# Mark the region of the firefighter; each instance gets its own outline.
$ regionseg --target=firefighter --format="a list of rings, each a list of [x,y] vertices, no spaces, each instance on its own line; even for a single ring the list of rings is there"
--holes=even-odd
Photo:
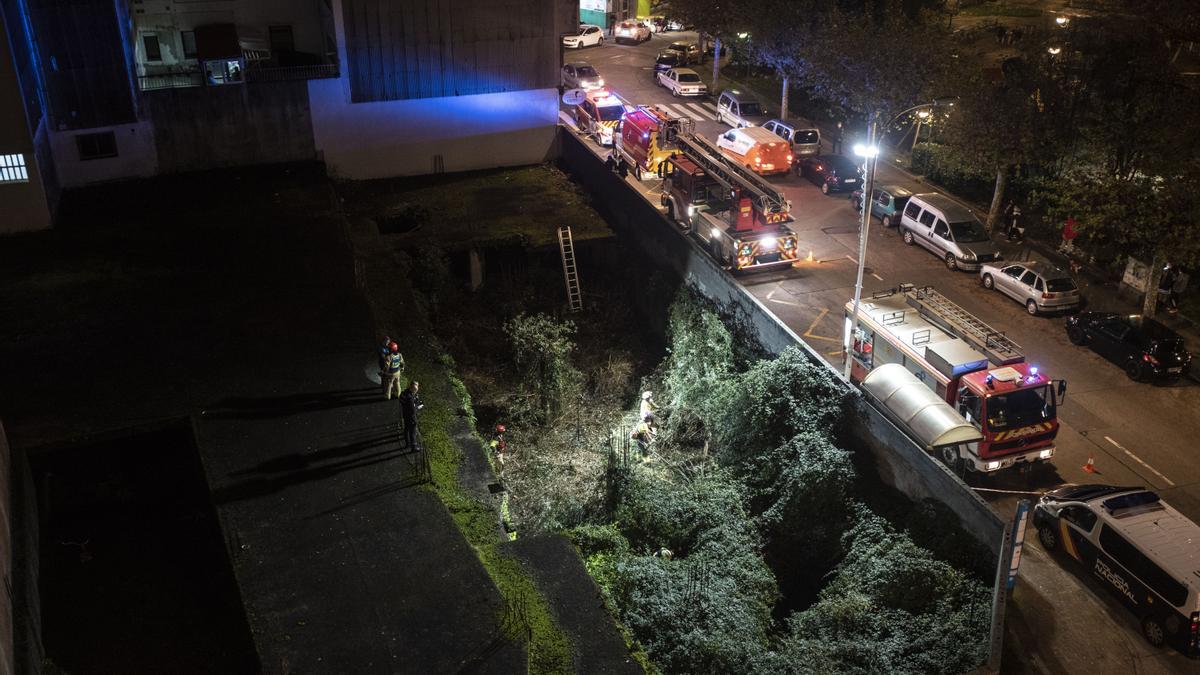
[[[388,344],[388,352],[384,358],[384,369],[382,383],[386,400],[391,400],[393,388],[398,396],[401,394],[403,373],[405,368],[405,362],[397,344],[393,341]]]
[[[631,437],[637,444],[641,458],[645,460],[649,453],[649,448],[655,437],[656,433],[654,422],[654,416],[650,414],[640,421],[634,428]]]
[[[390,336],[385,336],[381,345],[378,351],[378,369],[380,373],[381,379],[385,376],[387,368],[387,358],[390,353],[390,347],[392,343]]]
[[[639,421],[644,421],[653,416],[653,414],[658,407],[653,401],[651,390],[643,392],[639,410]]]
[[[418,395],[419,383],[414,379],[399,397],[400,411],[403,424],[403,431],[405,439],[405,447],[411,450],[417,449],[417,412],[424,407]]]

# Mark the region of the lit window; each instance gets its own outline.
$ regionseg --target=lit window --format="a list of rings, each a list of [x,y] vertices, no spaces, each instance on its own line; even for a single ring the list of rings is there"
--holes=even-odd
[[[28,182],[28,175],[24,155],[22,154],[0,154],[0,183],[7,183]]]

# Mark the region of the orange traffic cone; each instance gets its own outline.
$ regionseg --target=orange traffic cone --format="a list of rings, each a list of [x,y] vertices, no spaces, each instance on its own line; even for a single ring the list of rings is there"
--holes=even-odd
[[[1088,473],[1096,473],[1094,458],[1094,454],[1090,453],[1086,464],[1082,468],[1082,470]]]

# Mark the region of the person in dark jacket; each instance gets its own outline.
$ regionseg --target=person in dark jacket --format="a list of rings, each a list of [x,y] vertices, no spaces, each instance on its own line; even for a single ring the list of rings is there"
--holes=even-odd
[[[405,439],[405,447],[409,449],[417,449],[417,412],[424,407],[418,395],[419,383],[414,379],[399,397],[400,411],[403,424],[403,431]]]

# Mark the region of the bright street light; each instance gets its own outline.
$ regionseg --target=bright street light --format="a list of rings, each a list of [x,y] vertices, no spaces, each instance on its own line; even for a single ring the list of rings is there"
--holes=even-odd
[[[923,109],[918,111],[917,112],[917,116],[922,119],[927,119],[931,114],[928,109]]]
[[[861,144],[862,143],[853,145],[853,152],[857,155],[866,158],[873,158],[878,156],[879,150],[877,146],[873,145]]]
[[[1061,52],[1061,48],[1056,46],[1051,46],[1047,50],[1050,55],[1057,55]]]
[[[1070,21],[1069,17],[1065,16],[1058,16],[1055,20],[1056,24],[1060,27],[1065,27]]]

